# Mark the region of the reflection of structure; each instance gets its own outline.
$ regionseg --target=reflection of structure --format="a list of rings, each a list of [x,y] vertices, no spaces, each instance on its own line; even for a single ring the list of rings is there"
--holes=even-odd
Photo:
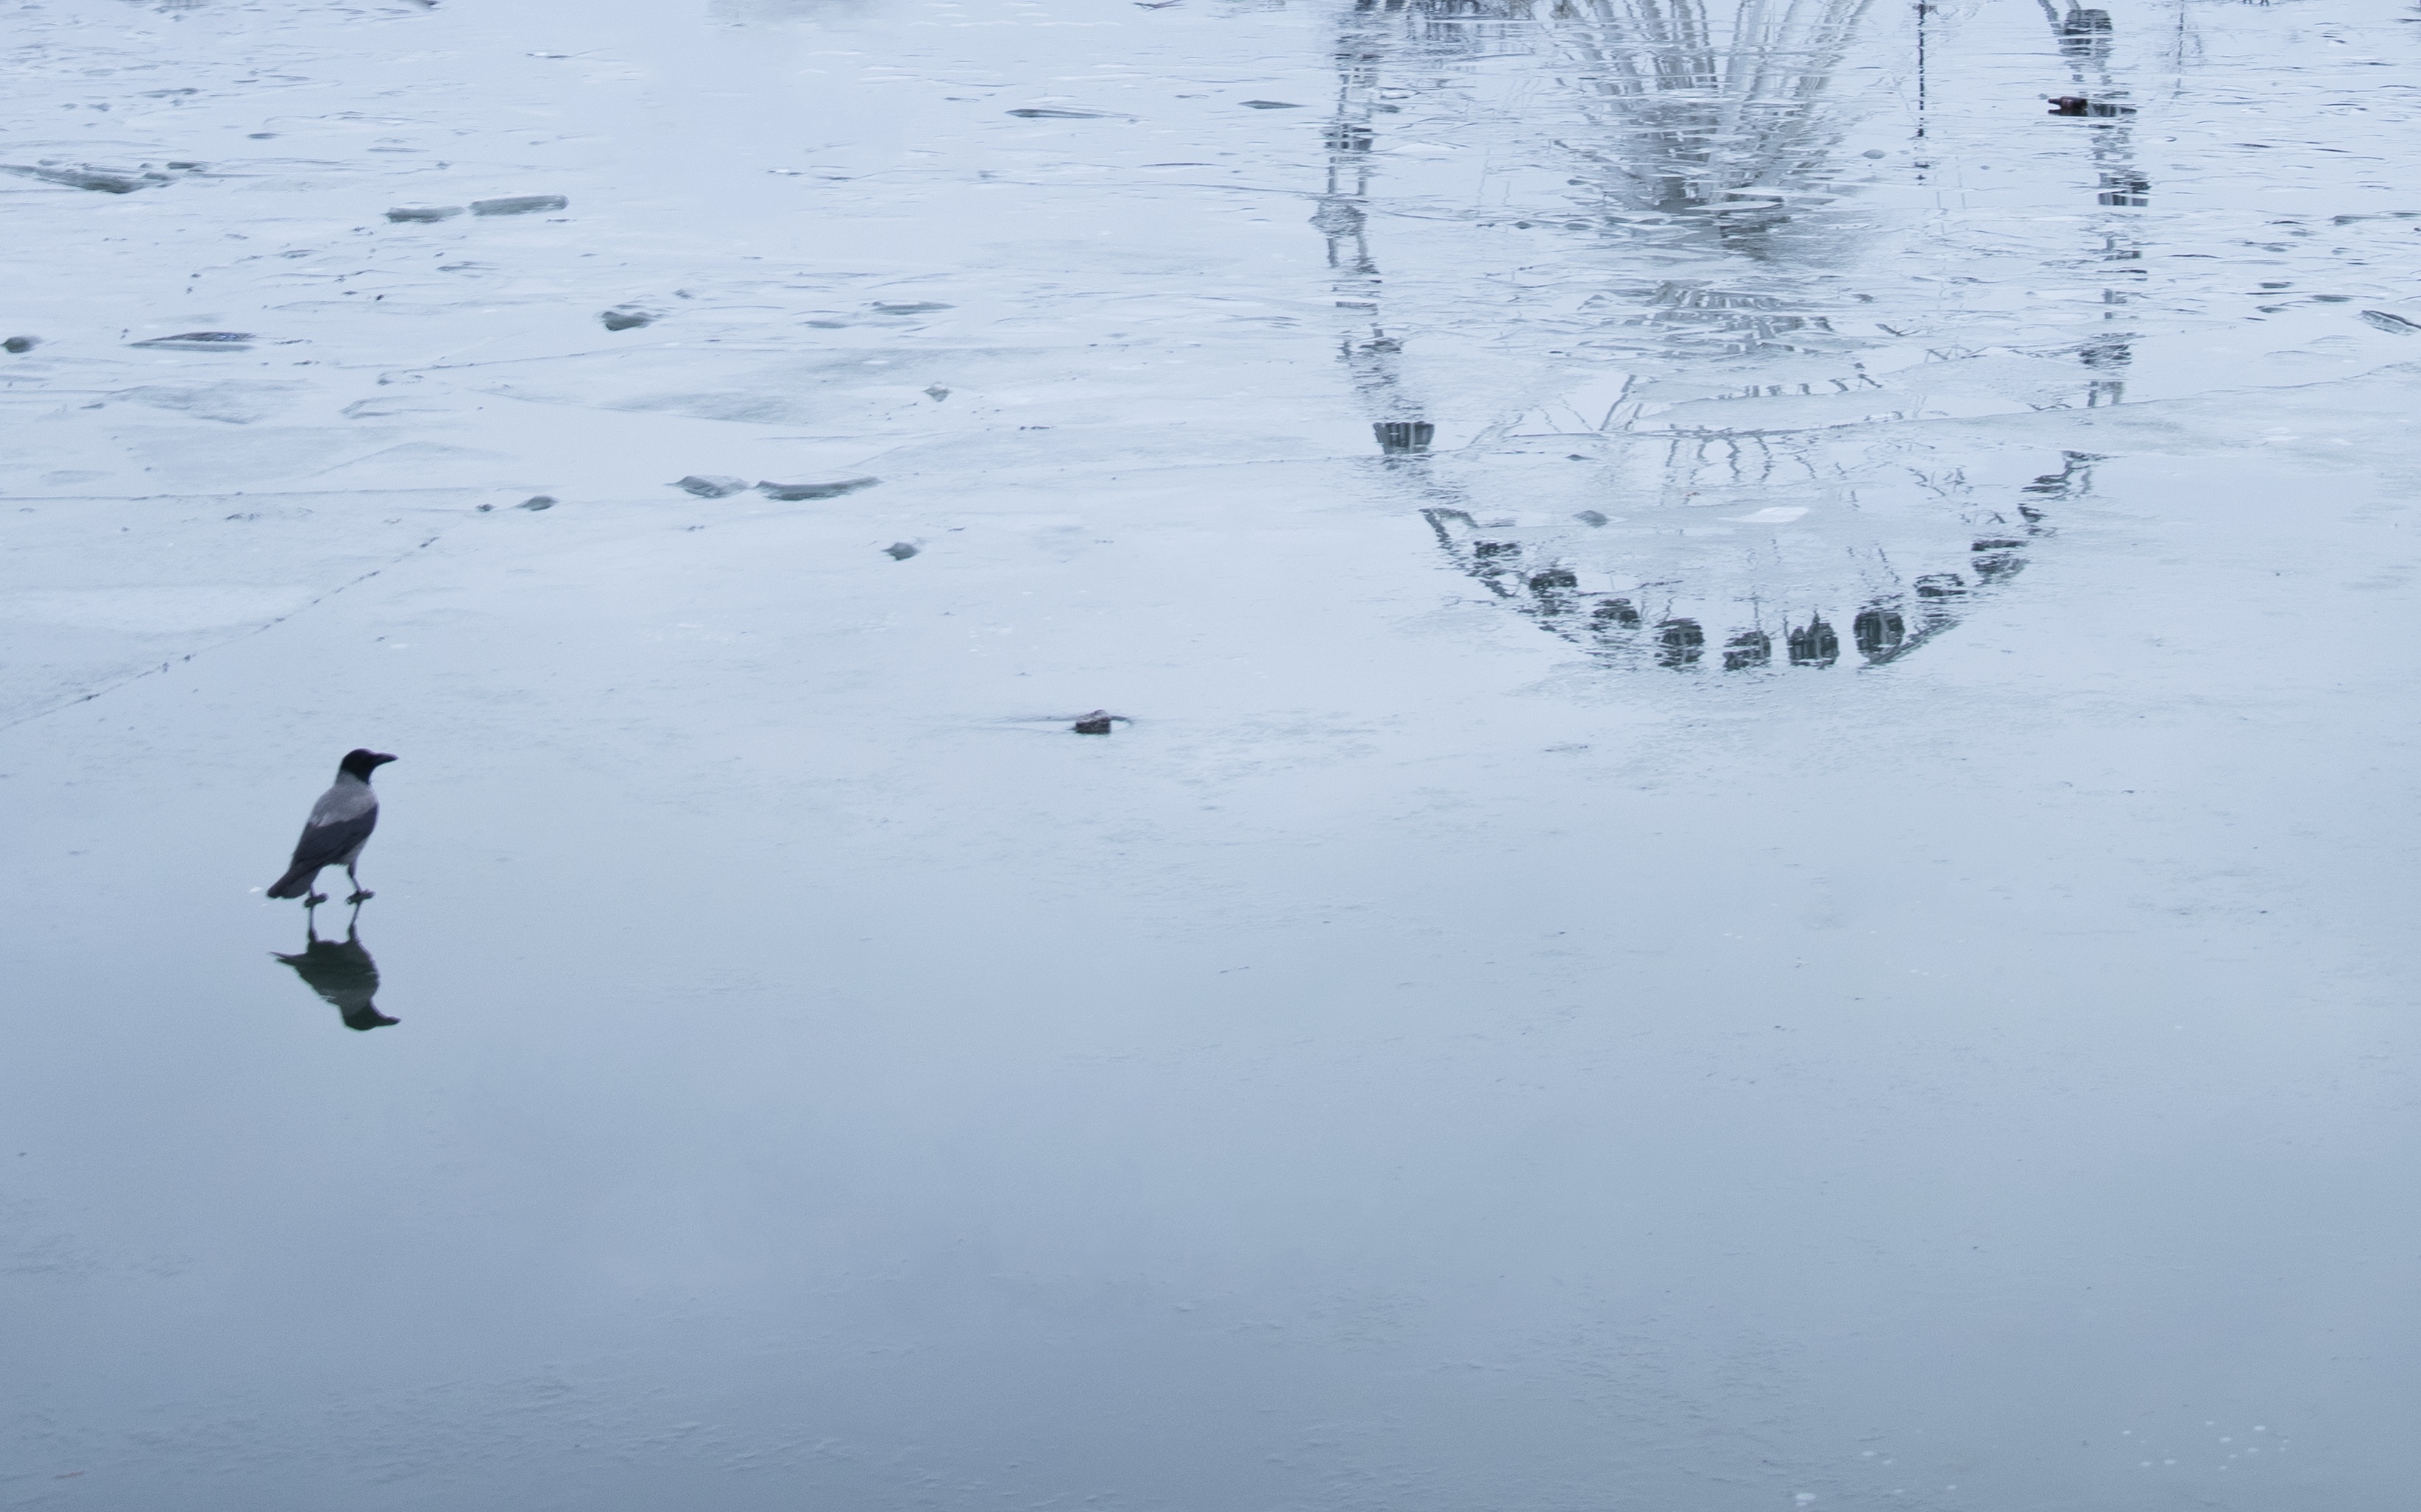
[[[1835,201],[1847,108],[1831,98],[1833,80],[1869,10],[1865,0],[1360,0],[1339,30],[1336,110],[1327,128],[1327,182],[1312,224],[1326,238],[1336,304],[1351,323],[1339,348],[1391,475],[1417,498],[1441,545],[1462,569],[1554,631],[1617,662],[1742,672],[1894,662],[1947,629],[1980,594],[2017,574],[2045,528],[2044,504],[2089,489],[2091,458],[2078,453],[2031,485],[1986,482],[1918,463],[1922,444],[1878,438],[1875,424],[1938,415],[1948,384],[1874,376],[1972,356],[1910,347],[1891,310],[1843,286],[1860,250],[1821,210]],[[1473,112],[1507,191],[1482,189],[1480,205],[1506,204],[1515,179],[1560,176],[1562,206],[1477,223],[1553,235],[1560,263],[1525,252],[1518,289],[1553,289],[1553,301],[1496,297],[1471,350],[1553,359],[1562,394],[1485,423],[1462,444],[1440,443],[1441,413],[1419,384],[1448,375],[1407,366],[1405,332],[1427,342],[1423,315],[1454,324],[1453,309],[1413,310],[1388,296],[1374,233],[1373,189],[1383,172],[1412,172],[1388,155],[1390,117],[1451,100],[1439,79],[1458,58],[1525,53],[1541,60],[1523,94],[1522,125]],[[2101,330],[2062,351],[2088,369],[2085,404],[2117,402],[2131,351],[2111,310]],[[2140,203],[2122,116],[2095,123],[2106,205]],[[2108,55],[2108,17],[2079,8],[2057,21],[2063,52],[2082,71]],[[2110,259],[2136,257],[2116,225],[2103,228]],[[2072,379],[2037,408],[2073,402]],[[1464,286],[1498,291],[1476,270]]]
[[[2150,182],[2136,166],[2131,122],[2134,108],[2125,102],[2127,92],[2111,78],[2108,64],[2116,33],[2107,10],[2071,7],[2063,15],[2047,0],[2038,0],[2079,93],[2054,101],[2054,114],[2082,117],[2087,126],[2098,179],[2097,203],[2104,211],[2144,208],[2149,204]],[[2112,405],[2124,401],[2124,374],[2132,360],[2132,332],[2112,331],[2085,341],[2078,350],[2079,358],[2091,372],[2086,401],[2089,406]],[[2098,257],[2111,276],[2145,274],[2141,253],[2128,217],[2104,213],[2100,230],[2102,242]],[[2135,290],[2104,287],[2104,322],[2117,322]]]
[[[359,941],[353,923],[350,920],[346,939],[340,943],[319,937],[306,913],[306,947],[295,955],[277,954],[276,959],[293,969],[308,987],[339,1010],[346,1027],[361,1032],[400,1021],[379,1012],[372,1000],[381,984],[374,959]]]
[[[1950,507],[1965,548],[1955,556],[1943,553],[1910,575],[1885,545],[1842,545],[1820,534],[1782,534],[1739,543],[1671,538],[1669,532],[1644,529],[1624,538],[1614,519],[1594,510],[1545,522],[1479,517],[1463,508],[1433,506],[1424,511],[1442,547],[1473,577],[1557,634],[1615,659],[1681,668],[1716,664],[1736,673],[1786,665],[1820,669],[1839,662],[1846,644],[1867,665],[1896,661],[1952,626],[1976,597],[2023,571],[2029,547],[2048,533],[2046,504],[2089,492],[2095,456],[2068,452],[2060,471],[2008,491],[1971,487],[1960,476],[1911,478],[1911,487]],[[1882,493],[1875,477],[1860,492]]]

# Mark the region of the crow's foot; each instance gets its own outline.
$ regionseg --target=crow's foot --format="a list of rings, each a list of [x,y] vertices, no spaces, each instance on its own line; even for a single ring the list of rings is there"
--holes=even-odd
[[[357,890],[345,900],[350,904],[357,906],[361,903],[374,897],[375,894],[367,890]]]
[[[305,900],[306,909],[315,908],[328,900],[327,895],[314,892],[307,895]]]

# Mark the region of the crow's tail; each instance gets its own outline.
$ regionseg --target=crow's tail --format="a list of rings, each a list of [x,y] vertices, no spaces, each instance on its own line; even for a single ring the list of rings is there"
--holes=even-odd
[[[305,896],[320,867],[316,865],[306,865],[298,862],[273,885],[268,889],[266,896],[272,899],[285,899],[299,898]]]

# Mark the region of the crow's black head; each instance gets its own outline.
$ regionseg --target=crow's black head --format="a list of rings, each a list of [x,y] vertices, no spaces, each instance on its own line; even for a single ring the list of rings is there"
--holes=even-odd
[[[340,765],[340,772],[367,780],[377,766],[397,759],[394,756],[373,752],[365,748],[358,748],[347,754]]]

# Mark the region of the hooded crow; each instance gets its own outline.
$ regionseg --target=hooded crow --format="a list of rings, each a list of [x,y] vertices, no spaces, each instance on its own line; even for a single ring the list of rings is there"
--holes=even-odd
[[[360,887],[354,865],[376,825],[379,803],[367,781],[376,767],[398,758],[365,749],[355,749],[343,757],[336,782],[313,806],[287,872],[266,894],[271,899],[304,897],[308,909],[327,900],[313,889],[318,873],[327,865],[343,865],[355,890],[348,901],[357,905],[374,896]]]

